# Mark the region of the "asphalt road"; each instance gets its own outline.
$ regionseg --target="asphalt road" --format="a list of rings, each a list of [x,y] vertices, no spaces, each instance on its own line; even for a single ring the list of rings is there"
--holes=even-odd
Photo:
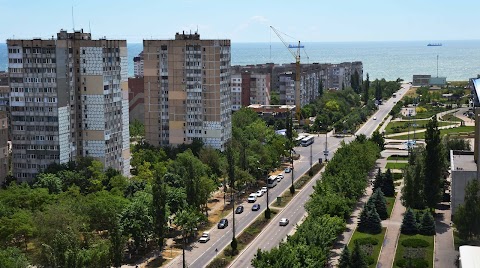
[[[265,228],[240,254],[229,267],[252,267],[251,261],[259,248],[263,250],[269,250],[276,246],[290,234],[292,234],[296,225],[302,218],[306,216],[304,205],[314,191],[312,187],[321,176],[319,172],[290,202]],[[356,132],[356,135],[363,134],[370,136],[376,130],[378,126],[388,115],[397,100],[401,99],[408,89],[406,86],[397,92],[397,97],[390,99],[380,106],[378,111]],[[333,138],[329,138],[328,147],[331,155],[339,148],[341,139]],[[320,145],[316,142],[312,149],[315,153],[313,159],[318,159],[324,148],[324,142],[322,150],[316,150],[316,146]],[[303,158],[309,158],[310,151],[308,147],[296,151],[301,154]],[[279,220],[282,218],[288,218],[291,222],[286,226],[279,226]],[[343,141],[349,142],[356,137],[346,137]],[[374,116],[378,119],[373,120]]]
[[[230,267],[251,267],[250,262],[257,250],[257,248],[270,249],[279,244],[293,229],[296,224],[305,214],[304,205],[313,191],[312,185],[321,177],[317,174],[296,196],[272,221],[249,245],[236,259]],[[226,216],[229,221],[229,226],[224,229],[217,229],[216,226],[209,230],[211,239],[206,243],[202,243],[194,242],[186,251],[186,260],[188,267],[204,267],[217,256],[216,248],[220,252],[229,245],[232,239],[232,213]],[[294,171],[293,173],[295,180],[309,170],[310,166],[310,152],[312,152],[312,161],[315,163],[320,158],[324,158],[325,140],[325,135],[319,135],[315,140],[311,151],[310,146],[306,147],[296,147],[295,150],[300,156],[299,160],[294,161]],[[255,203],[259,203],[262,208],[258,211],[251,211],[251,208],[254,203],[243,202],[244,210],[243,214],[235,214],[236,224],[236,236],[254,221],[256,217],[263,213],[266,208],[266,193],[261,197],[259,197]],[[371,135],[378,125],[388,113],[394,105],[394,101],[399,100],[408,89],[402,88],[397,94],[397,98],[392,98],[379,107],[379,110],[373,115],[378,120],[369,119],[356,134]],[[269,189],[269,198],[270,204],[274,203],[277,197],[291,186],[291,174],[287,173],[282,181],[278,183],[276,187]],[[328,136],[328,149],[330,152],[329,160],[334,152],[340,145],[341,140],[350,141],[355,137],[339,138]],[[170,262],[166,267],[182,267],[182,256],[180,255]],[[288,218],[290,221],[289,225],[280,228],[278,221],[284,217]]]

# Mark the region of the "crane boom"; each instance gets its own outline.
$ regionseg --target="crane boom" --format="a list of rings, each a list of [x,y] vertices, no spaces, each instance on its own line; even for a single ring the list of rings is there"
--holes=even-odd
[[[300,125],[301,110],[300,112],[301,107],[300,98],[300,48],[303,48],[299,40],[298,42],[298,46],[296,45],[291,45],[287,44],[281,35],[279,31],[272,26],[269,27],[275,32],[275,33],[279,38],[295,59],[296,67],[295,88],[295,105],[296,111],[295,109],[297,119]],[[293,48],[297,48],[296,52],[294,52]]]

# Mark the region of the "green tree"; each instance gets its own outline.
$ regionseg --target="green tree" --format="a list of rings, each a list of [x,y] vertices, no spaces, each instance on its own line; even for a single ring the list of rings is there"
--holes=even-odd
[[[429,122],[425,133],[425,144],[426,142],[424,173],[424,187],[425,203],[430,210],[434,210],[436,206],[441,200],[442,195],[441,191],[442,189],[443,175],[445,168],[442,145],[436,117],[435,115]]]
[[[373,186],[373,190],[374,192],[378,189],[379,189],[383,188],[385,177],[386,176],[382,173],[380,168],[378,168],[378,170],[374,180]]]
[[[161,170],[157,170],[155,173],[154,180],[152,186],[152,196],[153,200],[152,204],[153,220],[153,227],[158,248],[161,250],[163,247],[163,242],[165,237],[165,233],[167,222],[167,186],[164,180],[165,169]]]
[[[414,235],[418,233],[418,230],[415,215],[412,209],[410,208],[408,208],[406,212],[402,221],[401,229],[401,233],[403,234],[410,235]]]
[[[270,104],[273,105],[280,105],[280,96],[278,92],[276,91],[271,91],[270,96]]]
[[[129,128],[131,138],[132,137],[144,137],[145,135],[145,128],[143,123],[137,119],[134,119],[134,121],[130,123]]]
[[[35,188],[44,188],[48,189],[49,193],[52,194],[57,194],[61,192],[62,190],[62,183],[59,177],[54,174],[50,173],[41,173],[36,177],[36,181],[33,186]]]
[[[318,91],[319,97],[322,97],[324,92],[324,88],[323,81],[321,78],[319,82]]]
[[[123,231],[121,225],[121,224],[118,218],[116,218],[115,223],[113,227],[110,231],[109,233],[111,245],[110,252],[113,267],[121,267],[121,265],[125,248],[126,242],[126,238],[122,235]]]
[[[464,203],[458,206],[457,210],[454,216],[454,221],[460,236],[463,239],[471,239],[477,237],[480,233],[480,184],[478,180],[472,179],[467,185],[465,189],[465,196]]]
[[[377,189],[372,196],[374,202],[375,208],[380,218],[380,219],[384,220],[388,218],[387,206],[385,197],[382,192],[381,189]]]
[[[362,250],[360,244],[356,241],[354,241],[354,245],[353,250],[351,256],[350,263],[350,267],[363,268],[367,268],[368,266],[367,260],[365,254]]]
[[[375,130],[372,135],[371,138],[372,141],[376,143],[379,147],[382,152],[385,148],[385,140],[382,134],[381,134],[376,130]]]
[[[390,169],[387,169],[387,170],[384,175],[384,179],[383,184],[381,188],[385,196],[390,197],[394,197],[395,195],[395,187],[393,179],[393,176]]]
[[[0,249],[0,267],[5,268],[22,268],[27,267],[30,265],[28,260],[26,256],[21,252],[21,250],[15,247],[8,247],[4,249]]]
[[[27,247],[28,239],[32,237],[35,230],[35,227],[33,223],[33,217],[31,212],[23,209],[17,211],[9,217],[4,217],[0,218],[0,241],[4,240],[3,241],[3,245],[8,245],[15,241],[16,246],[21,246],[22,241],[26,250],[28,249]]]
[[[402,204],[407,207],[411,207],[417,209],[423,209],[425,205],[424,198],[424,170],[423,166],[424,156],[424,148],[416,148],[410,152],[409,164],[405,170],[404,179],[404,186],[402,189]]]
[[[351,259],[349,248],[348,250],[348,246],[345,246],[342,252],[339,260],[339,264],[338,267],[341,268],[350,268],[350,257]]]
[[[152,206],[152,195],[141,191],[136,193],[131,202],[124,210],[121,215],[121,219],[122,227],[124,234],[132,239],[135,252],[136,251],[146,248],[148,240],[153,234],[153,220],[151,208]]]
[[[367,213],[369,225],[369,233],[374,234],[378,234],[382,232],[382,228],[381,221],[380,217],[376,210],[374,206],[371,206],[368,213]]]
[[[432,215],[429,211],[427,211],[423,213],[423,216],[421,220],[421,224],[419,229],[419,233],[423,235],[435,235],[435,223],[434,219]]]
[[[363,84],[363,100],[366,105],[369,101],[369,94],[370,84],[369,75],[367,72],[366,79]]]

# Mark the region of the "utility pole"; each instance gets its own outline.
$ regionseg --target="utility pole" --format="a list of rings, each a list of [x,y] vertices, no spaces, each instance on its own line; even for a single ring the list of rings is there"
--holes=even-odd
[[[185,230],[182,230],[183,235],[182,233],[183,246],[182,250],[183,254],[182,258],[183,262],[182,261],[183,266],[181,267],[186,268],[185,250],[186,245],[185,236]]]
[[[313,164],[313,160],[312,156],[313,158],[312,151],[313,144],[314,143],[310,144],[310,173],[314,173],[313,172],[312,168]],[[311,174],[312,177],[313,174]]]
[[[266,201],[266,215],[268,215],[268,217],[265,217],[269,219],[270,217],[269,201],[269,192],[268,181],[269,177],[267,172],[266,176],[267,188],[267,193],[266,191],[267,196]]]

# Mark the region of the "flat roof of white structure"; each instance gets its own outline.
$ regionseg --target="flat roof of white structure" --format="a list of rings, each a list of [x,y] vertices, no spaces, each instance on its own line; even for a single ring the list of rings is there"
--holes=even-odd
[[[461,268],[480,268],[480,247],[475,246],[471,246],[465,245],[467,246],[461,246],[459,247]]]

